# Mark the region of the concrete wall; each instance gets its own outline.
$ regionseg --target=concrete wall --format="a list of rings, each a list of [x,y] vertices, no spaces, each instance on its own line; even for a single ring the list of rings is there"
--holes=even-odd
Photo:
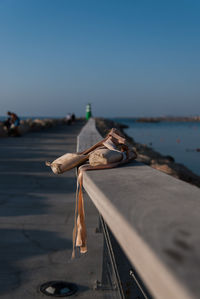
[[[154,297],[157,298],[167,299],[200,298],[199,278],[200,274],[200,235],[199,231],[200,225],[200,189],[136,161],[134,162],[125,166],[107,170],[98,170],[85,172],[83,178],[83,185],[94,204],[97,208],[132,264],[136,269]],[[97,142],[102,138],[95,128],[95,119],[90,119],[78,136],[78,151],[81,151]]]

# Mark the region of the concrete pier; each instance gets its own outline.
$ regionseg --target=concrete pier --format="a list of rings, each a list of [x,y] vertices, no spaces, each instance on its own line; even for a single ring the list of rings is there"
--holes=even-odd
[[[89,252],[83,256],[77,256],[75,260],[71,260],[72,246],[72,232],[74,220],[76,181],[75,171],[73,170],[59,176],[52,173],[50,168],[45,166],[45,160],[51,161],[65,153],[76,151],[76,137],[84,123],[79,122],[71,126],[61,126],[40,132],[29,133],[19,138],[0,138],[0,145],[0,298],[5,299],[20,299],[45,298],[46,296],[40,293],[39,286],[46,281],[55,280],[63,280],[78,284],[78,291],[75,297],[82,298],[103,298],[101,291],[92,290],[96,279],[100,279],[102,235],[95,233],[98,218],[97,213],[92,203],[85,194],[87,227],[88,235],[88,246]]]
[[[122,298],[144,298],[167,299],[171,298],[182,299],[200,299],[199,279],[200,269],[199,265],[200,257],[200,236],[199,232],[200,222],[200,189],[141,163],[137,160],[117,168],[88,171],[83,172],[83,186],[112,234],[109,239],[109,232],[104,229],[110,254],[113,258],[114,269]],[[96,129],[96,123],[94,119],[90,119],[81,131],[78,137],[79,149],[87,148],[102,138]],[[131,265],[140,278],[141,286],[132,274]],[[137,294],[133,281],[143,289],[142,294]],[[108,274],[111,267],[106,267],[104,278]],[[126,259],[122,260],[125,254],[131,264],[126,263]],[[122,249],[117,250],[118,244]]]

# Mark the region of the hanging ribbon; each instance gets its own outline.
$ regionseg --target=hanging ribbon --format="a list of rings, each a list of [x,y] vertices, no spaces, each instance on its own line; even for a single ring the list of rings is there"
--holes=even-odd
[[[85,155],[90,153],[103,146],[107,148],[113,147],[118,145],[122,145],[121,150],[124,155],[123,159],[119,162],[111,163],[104,165],[92,166],[88,164],[85,164],[79,167],[78,171],[77,180],[76,200],[75,213],[74,223],[73,236],[73,247],[72,258],[76,257],[75,256],[75,251],[76,247],[80,247],[80,253],[87,253],[87,238],[85,220],[84,204],[83,193],[83,172],[86,171],[91,170],[110,169],[129,162],[136,157],[135,153],[127,146],[126,140],[117,129],[112,129],[105,138],[88,149],[80,153]]]

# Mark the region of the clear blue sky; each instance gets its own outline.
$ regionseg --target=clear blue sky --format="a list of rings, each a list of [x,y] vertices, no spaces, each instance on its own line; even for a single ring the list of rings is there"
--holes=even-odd
[[[93,115],[98,116],[135,116],[172,115],[200,115],[200,0],[67,0],[0,0],[0,115],[4,115],[7,110],[16,111],[19,115],[62,116],[69,112],[73,112],[80,116],[85,114],[85,107],[88,102],[92,103]]]

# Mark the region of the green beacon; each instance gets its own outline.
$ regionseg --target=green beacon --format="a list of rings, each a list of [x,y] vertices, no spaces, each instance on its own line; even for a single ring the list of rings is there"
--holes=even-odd
[[[88,121],[92,115],[91,110],[91,104],[87,104],[86,109],[86,120]]]

